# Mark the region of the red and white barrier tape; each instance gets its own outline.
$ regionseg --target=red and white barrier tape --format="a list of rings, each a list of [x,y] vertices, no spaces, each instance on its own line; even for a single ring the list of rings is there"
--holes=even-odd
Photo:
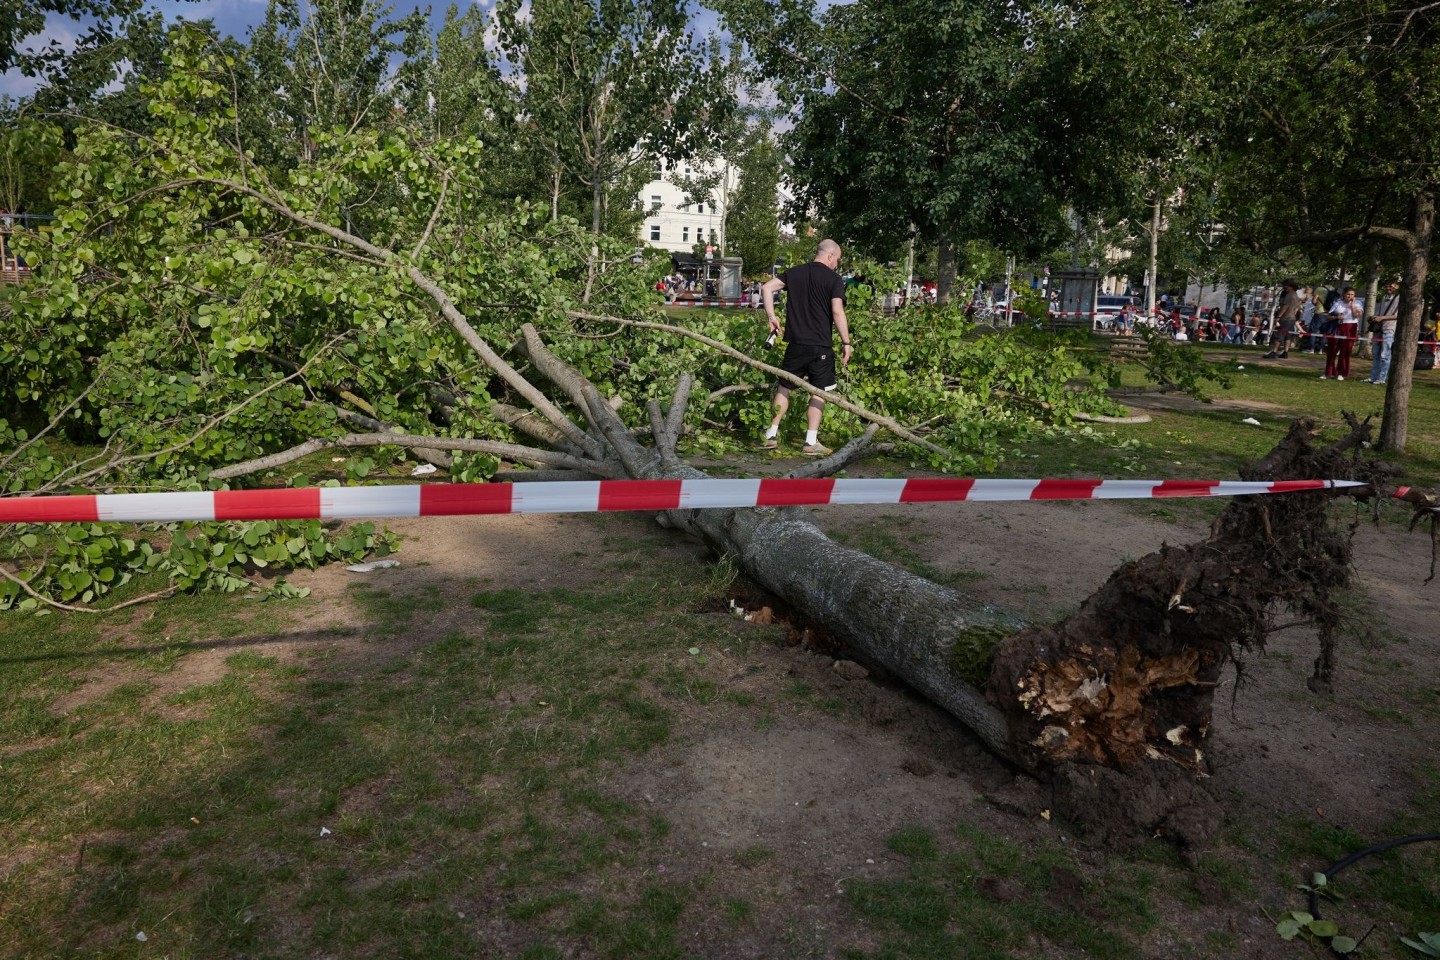
[[[143,522],[364,518],[767,507],[842,504],[891,504],[938,502],[1164,498],[1272,494],[1363,486],[1355,481],[1303,480],[1269,482],[1118,480],[918,479],[728,479],[567,481],[544,483],[443,484],[1,498],[0,523],[92,522],[96,521]]]

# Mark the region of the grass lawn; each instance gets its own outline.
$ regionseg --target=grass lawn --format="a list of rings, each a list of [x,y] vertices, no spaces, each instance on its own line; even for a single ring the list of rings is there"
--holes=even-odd
[[[1316,867],[1376,839],[1299,814],[1263,831],[1237,810],[1217,847],[1188,863],[1159,839],[1122,851],[1091,851],[1042,825],[1045,834],[961,794],[925,814],[895,809],[881,849],[838,882],[760,841],[680,863],[677,818],[647,801],[636,770],[663,786],[676,756],[723,730],[761,738],[789,728],[834,730],[841,740],[866,738],[873,722],[853,700],[832,693],[793,659],[776,659],[781,627],[747,628],[721,613],[734,570],[675,549],[671,536],[634,517],[581,519],[539,574],[489,583],[435,567],[433,581],[356,580],[338,599],[257,604],[231,595],[182,596],[105,617],[0,615],[0,957],[372,957],[669,958],[723,955],[869,958],[1308,957],[1311,948],[1273,935],[1279,911],[1304,905],[1292,886]],[[996,475],[1233,478],[1237,464],[1267,450],[1298,414],[1339,429],[1339,410],[1378,411],[1379,387],[1321,382],[1309,367],[1260,364],[1250,351],[1214,350],[1245,365],[1223,400],[1255,404],[1256,428],[1232,405],[1156,412],[1150,424],[1095,427],[1015,450]],[[1354,934],[1378,925],[1363,956],[1405,956],[1394,934],[1440,929],[1440,844],[1391,852],[1340,880]],[[1417,375],[1405,467],[1418,484],[1440,480],[1440,377]],[[1423,787],[1390,834],[1432,829],[1440,819],[1440,769],[1408,771]],[[1440,700],[1420,682],[1407,712],[1373,711],[1400,738],[1436,730]],[[876,539],[876,551],[935,576],[900,530]],[[399,555],[408,568],[429,573],[426,543],[406,542]],[[525,546],[502,545],[496,569],[525,566]],[[1165,511],[1214,509],[1166,503]]]

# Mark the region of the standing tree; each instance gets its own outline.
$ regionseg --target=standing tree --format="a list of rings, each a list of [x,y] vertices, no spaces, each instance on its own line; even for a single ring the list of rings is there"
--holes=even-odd
[[[779,251],[779,211],[777,193],[781,170],[780,156],[777,147],[766,130],[757,131],[755,140],[739,159],[740,169],[739,181],[726,212],[726,252],[741,257],[752,273],[771,270]]]
[[[1440,191],[1440,9],[1403,0],[1302,0],[1248,4],[1236,0],[1206,8],[1214,34],[1227,44],[1228,69],[1221,81],[1231,101],[1220,195],[1223,219],[1231,236],[1254,249],[1272,251],[1294,246],[1328,252],[1354,242],[1377,240],[1397,248],[1403,260],[1400,313],[1379,441],[1384,450],[1405,451],[1409,401]]]
[[[428,20],[419,10],[400,20],[390,20],[388,8],[373,0],[317,0],[302,7],[296,0],[270,0],[265,18],[252,34],[245,68],[238,73],[250,82],[237,104],[242,129],[256,142],[246,143],[265,161],[290,164],[311,158],[316,148],[315,133],[353,132],[364,127],[376,127],[407,113],[422,112],[427,106],[420,76],[430,44]]]
[[[1055,99],[1056,78],[1063,75],[1049,60],[1048,47],[1036,43],[1036,27],[1011,4],[981,0],[942,4],[921,0],[865,1],[828,7],[822,14],[804,0],[779,4],[729,0],[717,4],[792,110],[793,126],[782,141],[790,162],[798,214],[824,217],[838,236],[882,257],[900,248],[914,223],[922,241],[942,244],[942,273],[953,272],[953,245],[982,238],[1014,252],[1033,253],[1046,249],[1063,224],[1059,214],[1072,157],[1068,142],[1050,131],[1064,119]]]
[[[723,121],[731,107],[715,74],[721,66],[717,58],[688,33],[689,20],[685,4],[679,0],[597,0],[593,3],[575,3],[568,0],[501,0],[495,11],[499,50],[513,68],[523,135],[529,136],[547,158],[549,169],[589,188],[591,233],[600,235],[613,195],[658,157],[674,160],[686,156]],[[623,195],[623,206],[630,207],[634,192]]]

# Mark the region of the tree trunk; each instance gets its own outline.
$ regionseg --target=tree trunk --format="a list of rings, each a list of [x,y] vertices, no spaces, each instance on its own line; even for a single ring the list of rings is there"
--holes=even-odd
[[[1434,191],[1427,189],[1421,191],[1412,202],[1410,228],[1411,236],[1406,248],[1406,262],[1400,290],[1400,309],[1388,378],[1384,414],[1379,435],[1379,447],[1385,451],[1403,453],[1407,442],[1408,422],[1408,404],[1413,382],[1413,373],[1424,309],[1424,292],[1436,219],[1436,203]]]
[[[598,168],[592,172],[592,236],[599,236],[601,232],[602,220],[602,196],[603,192],[600,174]]]
[[[998,754],[1042,777],[1063,764],[1085,763],[1132,771],[1157,758],[1191,770],[1204,769],[1200,746],[1209,728],[1213,693],[1221,669],[1238,649],[1262,644],[1271,607],[1285,603],[1318,620],[1335,616],[1333,604],[1311,595],[1316,584],[1344,583],[1349,543],[1326,524],[1326,493],[1238,499],[1226,508],[1209,539],[1189,547],[1168,547],[1123,567],[1075,614],[1052,626],[1027,627],[1019,617],[830,541],[799,509],[685,510],[666,513],[668,524],[701,537],[720,555],[733,557],[748,577],[780,599],[793,615],[824,627],[857,658],[897,676],[958,718]],[[705,476],[674,456],[674,440],[659,425],[658,406],[651,414],[656,450],[640,444],[582,376],[549,353],[531,327],[526,329],[526,355],[539,371],[569,395],[584,394],[590,414],[631,476],[649,479]],[[1347,475],[1343,455],[1310,448],[1310,424],[1297,424],[1275,452],[1246,472],[1246,480]],[[1299,568],[1310,573],[1301,583],[1288,573]]]
[[[956,273],[956,253],[954,244],[948,235],[940,237],[937,255],[937,304],[948,304]]]
[[[736,557],[747,576],[781,599],[799,617],[824,627],[856,658],[900,678],[961,721],[996,753],[1016,763],[1019,759],[1004,715],[987,701],[983,687],[974,682],[974,669],[981,669],[994,642],[1023,628],[1020,618],[933,583],[870,556],[835,544],[810,522],[799,507],[776,510],[685,511],[670,515],[675,525],[704,539],[717,553]]]
[[[1162,217],[1162,198],[1157,194],[1153,204],[1151,229],[1150,234],[1148,267],[1149,271],[1149,282],[1147,310],[1150,315],[1154,315],[1158,299],[1157,295],[1158,283],[1158,238],[1160,233]]]
[[[1372,359],[1373,338],[1369,334],[1369,321],[1374,315],[1379,286],[1379,265],[1380,259],[1379,242],[1374,242],[1371,248],[1371,255],[1365,283],[1366,288],[1361,326],[1362,334],[1356,347],[1355,355],[1363,359]]]

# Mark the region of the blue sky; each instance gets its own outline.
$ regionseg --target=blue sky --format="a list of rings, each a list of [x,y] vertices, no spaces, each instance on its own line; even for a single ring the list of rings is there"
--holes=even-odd
[[[213,19],[221,32],[243,40],[264,17],[269,0],[196,0],[190,3],[179,0],[153,0],[151,7],[163,13],[169,20],[184,19],[190,20]],[[411,0],[389,0],[393,5],[393,15],[398,18],[417,8],[430,7],[432,23],[437,30],[443,22],[446,10],[452,1],[463,10],[466,5],[491,6],[495,0],[439,0],[433,3],[416,3]],[[44,34],[29,39],[25,46],[41,46],[53,39],[69,46],[84,32],[85,24],[63,17],[51,16]],[[36,80],[21,76],[16,70],[0,74],[0,95],[21,96],[34,92]],[[716,27],[718,19],[713,12],[703,8],[697,8],[695,18],[696,32],[703,34]]]

